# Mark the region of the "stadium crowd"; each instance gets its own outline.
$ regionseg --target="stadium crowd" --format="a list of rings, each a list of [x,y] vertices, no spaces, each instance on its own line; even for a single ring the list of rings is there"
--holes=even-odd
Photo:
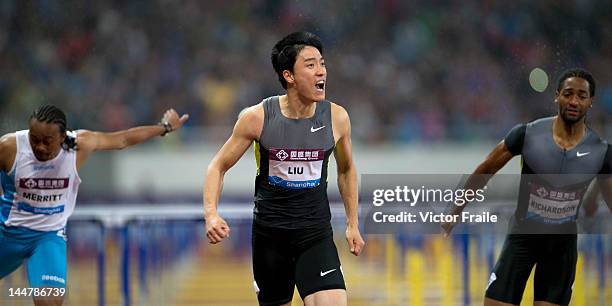
[[[152,1],[26,1],[10,0],[0,2],[0,121],[5,132],[25,127],[24,117],[45,100],[66,109],[70,127],[109,130],[155,122],[166,108],[173,107],[192,116],[181,138],[184,143],[202,140],[194,134],[206,131],[208,138],[221,139],[227,136],[227,128],[215,135],[215,127],[231,125],[240,110],[282,90],[271,67],[269,55],[274,42],[289,32],[305,29],[319,34],[328,48],[324,50],[328,69],[328,98],[347,107],[352,117],[355,141],[368,144],[384,142],[418,142],[431,143],[447,141],[497,140],[516,122],[525,122],[556,111],[552,101],[557,75],[566,68],[581,66],[592,71],[599,82],[595,102],[597,109],[589,120],[604,134],[610,135],[610,123],[605,122],[612,112],[612,15],[612,11],[606,1],[467,1],[403,1],[391,0],[283,1],[275,0],[237,1],[158,0]],[[547,90],[539,94],[528,85],[529,72],[536,67],[544,69],[551,79]]]

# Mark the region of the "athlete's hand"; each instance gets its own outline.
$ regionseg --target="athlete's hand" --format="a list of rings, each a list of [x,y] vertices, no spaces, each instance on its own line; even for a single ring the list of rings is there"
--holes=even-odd
[[[452,230],[456,224],[456,222],[442,222],[440,225],[442,229],[442,232],[445,238],[449,237],[451,233]],[[464,206],[453,206],[448,213],[450,215],[460,215],[463,210]]]
[[[586,216],[588,217],[579,218],[577,221],[579,233],[588,234],[594,234],[598,232],[598,227],[597,218],[593,217],[590,217]]]
[[[357,226],[353,226],[349,225],[346,230],[346,238],[349,246],[350,252],[356,256],[358,256],[364,248],[365,242],[362,237]]]
[[[226,222],[226,221],[217,214],[206,216],[205,224],[206,228],[206,235],[208,239],[209,243],[214,244],[221,242],[224,238],[229,237],[230,231],[229,225]]]
[[[453,222],[444,222],[442,223],[441,224],[442,232],[445,238],[449,237],[453,228],[455,225],[455,223]]]
[[[452,230],[457,223],[455,222],[442,222],[440,225],[442,229],[443,236],[447,239],[450,235]],[[456,212],[450,213],[453,215],[457,215],[459,214],[455,211]]]
[[[162,124],[164,122],[168,122],[173,131],[174,131],[182,127],[183,124],[188,120],[189,116],[189,114],[183,114],[180,118],[177,112],[173,109],[171,108],[166,111],[163,116],[161,120]]]

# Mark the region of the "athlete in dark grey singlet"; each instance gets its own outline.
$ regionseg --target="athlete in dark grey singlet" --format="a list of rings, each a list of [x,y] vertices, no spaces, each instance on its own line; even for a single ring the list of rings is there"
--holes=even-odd
[[[259,292],[260,305],[277,305],[287,303],[291,298],[296,283],[302,298],[322,289],[345,289],[344,280],[337,251],[333,239],[333,234],[330,221],[331,216],[327,194],[327,174],[328,162],[335,146],[332,129],[331,105],[329,101],[317,102],[314,115],[310,118],[298,119],[291,119],[284,116],[281,112],[278,95],[265,99],[262,103],[264,111],[264,122],[260,140],[255,142],[255,150],[258,173],[255,186],[255,202],[253,228],[253,265],[255,285]]]
[[[278,228],[293,229],[320,227],[328,227],[331,217],[327,193],[327,180],[328,162],[334,148],[330,103],[326,101],[318,102],[314,116],[304,119],[291,119],[282,115],[279,105],[279,96],[264,99],[263,104],[265,115],[263,129],[260,140],[255,142],[255,149],[258,174],[256,178],[254,221],[261,225]]]
[[[522,175],[519,193],[518,206],[510,229],[510,233],[536,233],[569,234],[576,233],[576,220],[579,212],[578,208],[591,182],[598,175],[607,171],[604,166],[609,162],[606,158],[609,148],[608,143],[600,138],[594,131],[587,127],[582,140],[574,147],[568,150],[561,148],[555,143],[552,133],[554,117],[540,119],[528,124],[521,124],[512,129],[505,139],[505,143],[509,151],[514,155],[522,155]]]
[[[244,111],[237,121],[231,136],[211,162],[208,168],[204,187],[204,209],[207,239],[213,244],[219,243],[229,236],[231,226],[218,214],[217,207],[224,175],[254,142],[257,165],[254,217],[252,232],[254,287],[259,305],[290,306],[296,286],[305,306],[346,306],[347,300],[343,272],[335,245],[330,221],[331,217],[327,192],[327,168],[330,156],[334,154],[338,176],[338,185],[347,217],[346,237],[350,253],[359,255],[365,243],[359,231],[357,207],[358,203],[357,174],[352,158],[350,118],[343,107],[325,99],[326,70],[321,41],[316,35],[306,32],[294,32],[276,43],[271,52],[272,64],[287,95],[270,97]]]
[[[595,91],[595,81],[589,72],[579,69],[573,69],[565,72],[559,79],[555,99],[559,112],[555,117],[544,118],[514,127],[477,168],[466,184],[467,189],[478,189],[483,187],[491,176],[499,170],[514,156],[522,155],[522,166],[518,205],[510,225],[510,230],[498,261],[490,277],[485,294],[485,306],[520,305],[527,278],[535,265],[534,305],[567,305],[570,301],[575,274],[577,255],[576,221],[581,203],[590,184],[596,178],[608,206],[612,207],[612,180],[610,176],[612,165],[612,150],[610,145],[587,126],[585,122],[586,113],[590,109]],[[447,223],[442,225],[448,234],[454,225]],[[460,213],[464,207],[456,207],[453,213]]]

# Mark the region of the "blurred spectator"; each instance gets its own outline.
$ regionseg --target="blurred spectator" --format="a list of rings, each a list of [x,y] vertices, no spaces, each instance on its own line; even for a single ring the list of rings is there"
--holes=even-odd
[[[166,107],[174,106],[181,112],[191,112],[190,125],[210,128],[229,125],[242,108],[259,102],[262,98],[283,92],[268,61],[273,42],[292,31],[307,29],[320,35],[329,49],[324,50],[328,67],[328,98],[345,106],[353,116],[355,140],[367,143],[388,142],[423,142],[489,140],[499,139],[512,125],[556,112],[552,100],[558,74],[566,68],[581,66],[592,71],[600,83],[595,102],[598,109],[589,119],[604,132],[611,130],[608,118],[612,112],[612,75],[607,71],[612,63],[612,12],[605,1],[585,1],[569,2],[547,1],[526,2],[454,1],[280,1],[274,0],[240,1],[155,0],[151,1],[28,1],[9,0],[0,2],[0,116],[4,132],[26,127],[23,121],[40,102],[49,101],[63,107],[70,116],[71,127],[108,130],[155,122]],[[529,72],[536,67],[540,67],[549,73],[550,83],[545,93],[536,93],[528,84]],[[184,137],[199,142],[202,137]]]

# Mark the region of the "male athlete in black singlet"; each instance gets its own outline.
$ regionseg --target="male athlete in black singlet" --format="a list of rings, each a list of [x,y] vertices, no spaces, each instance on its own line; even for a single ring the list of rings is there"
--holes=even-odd
[[[504,166],[515,155],[522,155],[522,171],[517,208],[510,224],[510,232],[506,239],[501,255],[490,277],[485,296],[485,306],[508,305],[520,305],[526,282],[534,265],[536,266],[534,288],[534,305],[569,305],[576,270],[577,250],[576,221],[581,203],[589,184],[596,178],[607,205],[612,209],[612,180],[610,176],[612,165],[612,148],[585,124],[585,117],[595,94],[595,81],[590,73],[581,69],[567,70],[560,78],[554,100],[558,107],[558,115],[515,126],[477,168],[466,184],[469,189],[482,188],[491,176]],[[453,224],[443,224],[443,228],[449,233]],[[456,209],[455,213],[461,212],[462,207]]]
[[[239,118],[230,137],[209,165],[204,186],[204,204],[207,236],[211,244],[219,243],[229,235],[229,226],[216,212],[224,175],[254,142],[257,167],[252,247],[253,255],[254,285],[260,305],[290,305],[295,285],[306,305],[347,305],[347,300],[343,273],[332,235],[331,216],[327,194],[327,169],[330,156],[334,153],[338,169],[338,184],[347,215],[346,236],[351,253],[358,256],[365,244],[358,230],[356,171],[352,159],[349,115],[341,106],[325,100],[326,71],[321,43],[318,37],[308,32],[295,32],[277,42],[272,51],[272,64],[287,94],[268,98],[246,110]]]

